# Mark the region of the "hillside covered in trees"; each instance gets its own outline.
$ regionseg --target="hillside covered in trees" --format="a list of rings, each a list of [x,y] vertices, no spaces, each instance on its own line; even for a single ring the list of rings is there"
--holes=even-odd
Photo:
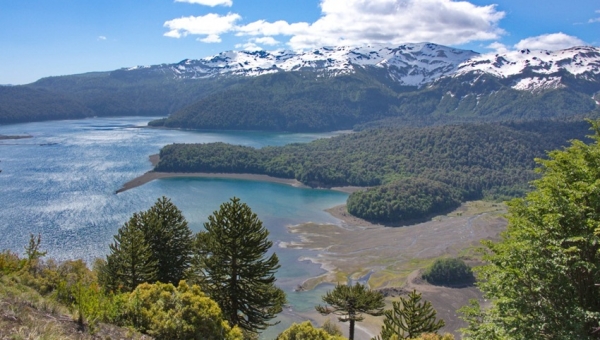
[[[482,198],[495,199],[520,196],[529,190],[528,182],[536,178],[534,158],[545,157],[547,151],[565,146],[570,139],[584,139],[589,133],[589,123],[582,121],[569,122],[559,121],[539,121],[518,123],[453,125],[413,129],[389,128],[369,130],[316,141],[306,144],[294,144],[281,147],[266,147],[261,149],[217,143],[211,144],[173,144],[163,148],[155,171],[168,172],[212,172],[264,174],[282,178],[294,178],[305,184],[315,187],[356,186],[373,188],[352,194],[348,200],[348,211],[354,215],[373,221],[391,223],[422,217],[456,207],[463,201]]]

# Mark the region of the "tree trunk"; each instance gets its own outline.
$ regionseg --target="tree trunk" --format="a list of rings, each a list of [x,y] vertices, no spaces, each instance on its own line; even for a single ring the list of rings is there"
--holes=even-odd
[[[349,329],[349,340],[354,340],[354,335],[355,321],[356,320],[352,319],[348,322],[350,322]]]

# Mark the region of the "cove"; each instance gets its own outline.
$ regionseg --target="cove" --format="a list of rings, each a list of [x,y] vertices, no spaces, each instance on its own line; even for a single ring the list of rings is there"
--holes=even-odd
[[[270,238],[280,259],[281,267],[277,273],[279,286],[287,292],[290,305],[280,318],[282,322],[278,327],[265,333],[265,339],[287,327],[293,321],[302,321],[295,311],[306,312],[319,303],[324,287],[310,292],[296,293],[292,290],[304,280],[323,272],[318,266],[297,260],[302,256],[315,255],[309,251],[283,248],[278,245],[296,240],[296,236],[288,233],[286,226],[307,222],[324,223],[340,223],[323,210],[344,203],[349,195],[336,191],[295,187],[283,184],[237,179],[203,178],[168,178],[155,180],[117,195],[115,191],[128,181],[152,169],[148,156],[157,153],[162,146],[172,143],[199,143],[220,142],[257,147],[303,142],[334,136],[339,133],[305,133],[301,134],[224,131],[188,131],[139,128],[155,117],[127,117],[43,122],[0,126],[0,135],[31,135],[26,139],[0,140],[0,235],[0,248],[22,253],[30,234],[40,234],[42,238],[42,249],[49,251],[47,256],[60,260],[82,258],[89,264],[96,258],[105,255],[116,231],[135,212],[146,210],[161,196],[169,197],[183,213],[194,232],[202,229],[207,217],[224,202],[235,196],[249,205],[270,231]]]

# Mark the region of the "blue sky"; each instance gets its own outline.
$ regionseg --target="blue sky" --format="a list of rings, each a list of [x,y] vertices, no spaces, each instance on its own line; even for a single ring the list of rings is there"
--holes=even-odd
[[[110,0],[0,0],[0,84],[23,84],[32,82],[42,77],[118,69],[122,67],[176,62],[188,58],[196,59],[233,49],[308,49],[325,45],[353,45],[376,44],[398,45],[407,42],[430,42],[477,51],[483,53],[525,48],[553,50],[578,45],[600,46],[600,0],[474,0],[464,1],[440,0]]]

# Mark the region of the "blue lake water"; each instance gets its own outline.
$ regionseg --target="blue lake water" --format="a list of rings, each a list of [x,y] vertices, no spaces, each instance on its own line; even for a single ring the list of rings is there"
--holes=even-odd
[[[149,155],[157,153],[162,146],[173,143],[199,143],[220,142],[257,147],[311,141],[318,138],[330,137],[338,133],[300,134],[224,131],[216,132],[181,131],[142,128],[152,117],[126,117],[44,122],[0,126],[0,135],[30,134],[34,138],[0,141],[0,249],[10,249],[22,253],[31,233],[42,235],[42,248],[48,251],[48,256],[59,260],[82,258],[88,262],[107,253],[109,244],[117,230],[134,212],[146,210],[162,195],[169,197],[182,211],[194,232],[200,230],[210,214],[231,197],[236,196],[249,205],[269,230],[282,266],[278,273],[278,283],[287,293],[293,309],[304,311],[319,303],[320,290],[304,293],[292,293],[293,288],[305,279],[322,272],[317,266],[297,261],[308,251],[279,248],[278,243],[296,240],[295,236],[287,232],[286,226],[310,221],[320,223],[336,223],[340,222],[322,210],[345,202],[348,194],[327,190],[295,188],[287,185],[253,181],[225,179],[191,178],[160,179],[117,195],[115,191],[124,183],[150,170]],[[285,328],[293,316],[283,317],[280,329]]]

